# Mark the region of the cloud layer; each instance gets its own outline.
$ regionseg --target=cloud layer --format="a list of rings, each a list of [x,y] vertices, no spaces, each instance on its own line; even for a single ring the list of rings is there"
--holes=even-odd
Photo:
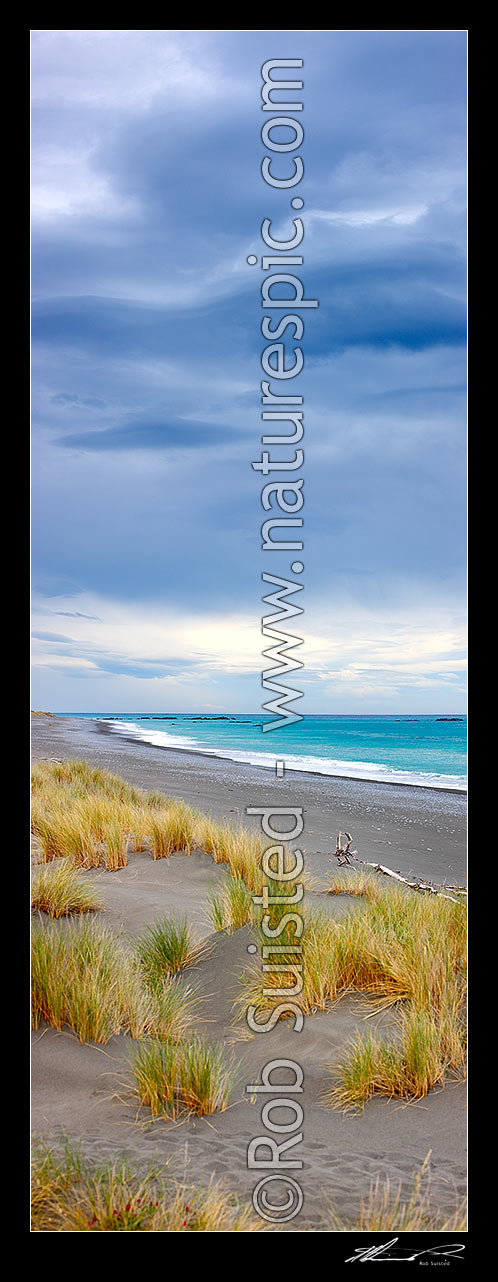
[[[282,219],[282,197],[266,188],[260,177],[260,65],[284,41],[282,56],[304,57],[305,273],[307,295],[320,298],[320,309],[306,320],[304,385],[306,434],[305,577],[306,702],[309,711],[388,710],[460,710],[463,705],[461,614],[464,577],[465,275],[465,33],[455,32],[223,32],[49,31],[33,35],[33,325],[35,673],[34,704],[64,710],[151,708],[156,696],[174,709],[211,705],[255,712],[261,705],[258,623],[262,572],[260,482],[250,463],[260,455],[260,314],[258,269],[246,266],[246,255],[258,251],[261,218]]]

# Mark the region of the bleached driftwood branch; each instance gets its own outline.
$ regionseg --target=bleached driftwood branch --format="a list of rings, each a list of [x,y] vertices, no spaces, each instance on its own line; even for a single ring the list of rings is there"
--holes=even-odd
[[[351,850],[352,837],[347,831],[344,835],[339,831],[337,839],[337,845],[334,854],[338,861],[339,866],[349,865],[353,862],[381,874],[392,878],[422,893],[428,892],[458,902],[454,895],[446,893],[451,890],[460,895],[466,895],[467,891],[465,887],[454,885],[442,885],[428,881],[418,876],[413,875],[413,879],[408,878],[384,865],[359,859],[356,850]]]

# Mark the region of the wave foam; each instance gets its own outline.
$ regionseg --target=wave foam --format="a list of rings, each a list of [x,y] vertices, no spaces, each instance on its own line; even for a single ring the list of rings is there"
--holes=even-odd
[[[176,736],[166,732],[143,727],[131,722],[103,720],[114,733],[122,734],[159,747],[183,750],[274,770],[277,756],[285,761],[286,770],[302,771],[307,773],[416,787],[422,787],[466,792],[467,784],[465,776],[398,770],[376,762],[340,760],[311,756],[278,753],[274,754],[233,748],[207,747],[196,739],[186,736]]]

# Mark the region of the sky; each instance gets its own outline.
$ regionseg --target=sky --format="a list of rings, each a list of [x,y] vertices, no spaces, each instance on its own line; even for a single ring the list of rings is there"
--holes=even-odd
[[[303,670],[290,683],[303,690],[300,713],[460,713],[465,707],[466,35],[458,31],[70,31],[35,31],[32,36],[32,103],[33,707],[59,712],[259,712],[262,705],[262,571],[282,572],[261,550],[261,479],[250,465],[261,454],[261,270],[247,265],[246,257],[261,250],[260,225],[267,216],[278,230],[286,204],[261,178],[261,64],[269,58],[303,58],[304,143],[302,274],[308,297],[320,299],[320,308],[305,315],[305,369],[299,381],[305,400],[304,570],[299,625]]]

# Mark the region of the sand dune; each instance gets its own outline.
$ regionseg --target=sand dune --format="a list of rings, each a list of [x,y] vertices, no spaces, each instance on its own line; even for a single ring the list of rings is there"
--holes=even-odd
[[[81,1044],[69,1028],[59,1033],[43,1025],[33,1035],[33,1127],[35,1134],[50,1138],[65,1133],[80,1140],[91,1155],[111,1157],[125,1150],[135,1164],[170,1163],[171,1171],[197,1181],[223,1175],[229,1188],[248,1199],[258,1178],[245,1166],[248,1142],[262,1132],[259,1103],[251,1103],[244,1089],[247,1083],[258,1081],[262,1066],[272,1058],[297,1058],[305,1073],[305,1117],[300,1155],[304,1165],[299,1177],[304,1193],[304,1207],[291,1227],[302,1231],[319,1229],[327,1202],[332,1202],[344,1218],[354,1217],[373,1177],[388,1173],[392,1183],[408,1182],[431,1149],[434,1204],[450,1208],[465,1187],[465,1086],[451,1084],[413,1105],[375,1098],[359,1116],[345,1115],[322,1104],[328,1069],[364,1021],[366,1005],[359,995],[347,995],[329,1009],[306,1018],[302,1033],[281,1022],[270,1034],[237,1039],[232,1005],[240,989],[240,975],[248,961],[249,927],[232,934],[213,933],[207,912],[208,895],[227,879],[226,869],[201,852],[153,861],[148,853],[131,854],[127,867],[114,873],[98,869],[81,874],[98,886],[104,905],[98,917],[118,934],[131,938],[163,915],[187,915],[197,935],[209,944],[205,957],[184,973],[197,984],[203,1003],[197,1024],[206,1037],[222,1040],[237,1062],[236,1081],[229,1109],[206,1118],[183,1118],[177,1123],[151,1119],[148,1109],[138,1108],[126,1085],[132,1041],[128,1036],[114,1036],[107,1045]],[[38,755],[72,755],[69,730],[56,722],[37,721]],[[314,893],[308,900],[339,916],[351,900]],[[389,1027],[392,1017],[388,1012],[369,1019],[369,1027]],[[55,725],[59,752],[51,752]],[[147,781],[157,787],[157,776]]]

